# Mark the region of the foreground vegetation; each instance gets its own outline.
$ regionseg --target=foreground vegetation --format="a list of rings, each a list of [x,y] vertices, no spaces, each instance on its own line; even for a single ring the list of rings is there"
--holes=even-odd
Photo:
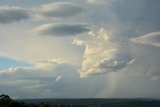
[[[54,105],[50,106],[52,105],[42,104],[44,103],[36,104],[25,104],[25,103],[21,101],[21,102],[11,99],[8,95],[3,94],[1,95],[0,96],[0,107],[62,107],[59,105]]]

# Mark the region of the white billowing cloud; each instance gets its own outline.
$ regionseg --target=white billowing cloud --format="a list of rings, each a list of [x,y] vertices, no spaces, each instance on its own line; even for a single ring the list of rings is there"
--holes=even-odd
[[[58,36],[64,37],[67,36],[72,36],[78,34],[84,33],[89,31],[89,30],[86,26],[78,24],[77,25],[71,24],[57,24],[51,23],[53,24],[48,24],[42,25],[33,30],[33,32],[39,35],[43,35]]]
[[[88,3],[95,4],[109,4],[118,0],[87,0]]]
[[[28,11],[20,8],[18,7],[12,7],[4,6],[0,6],[0,23],[6,24],[5,23],[17,22],[22,20],[27,19],[31,16],[30,15]]]
[[[56,2],[58,3],[54,3],[42,5],[40,9],[39,10],[38,15],[39,17],[52,18],[64,18],[71,17],[80,13],[84,11],[84,9],[74,4],[66,2]]]
[[[153,33],[149,33],[136,38],[131,39],[131,41],[132,41],[139,44],[150,45],[160,47],[160,32],[151,32]]]
[[[132,58],[129,52],[128,47],[124,44],[120,42],[115,41],[111,41],[108,33],[106,29],[102,28],[97,32],[96,33],[90,32],[88,35],[77,37],[74,39],[74,43],[78,45],[84,45],[85,47],[85,49],[83,57],[82,67],[80,71],[80,73],[82,77],[87,76],[91,74],[99,74],[111,72],[114,72],[124,68],[132,61]]]

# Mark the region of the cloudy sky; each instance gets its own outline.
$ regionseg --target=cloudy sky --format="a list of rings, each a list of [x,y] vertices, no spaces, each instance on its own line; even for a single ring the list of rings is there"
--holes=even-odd
[[[160,0],[0,0],[0,94],[7,94],[14,98],[160,98],[160,17]]]

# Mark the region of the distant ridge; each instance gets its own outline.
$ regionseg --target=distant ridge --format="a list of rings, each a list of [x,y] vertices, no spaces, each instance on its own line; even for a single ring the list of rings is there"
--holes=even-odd
[[[27,104],[31,103],[36,104],[42,103],[43,101],[43,103],[52,105],[52,104],[69,105],[79,105],[88,107],[89,106],[96,107],[98,105],[100,105],[100,107],[110,106],[111,107],[121,107],[119,106],[128,107],[160,107],[160,99],[155,99],[139,98],[131,98],[133,99],[129,98],[130,99],[122,98],[123,99],[119,98],[107,98],[109,99],[103,98],[70,98],[66,99],[68,98],[62,98],[64,99],[57,98],[53,99],[49,98],[50,99],[26,99],[20,100],[19,98],[19,101],[22,101],[26,103]],[[87,106],[85,105],[89,105]]]

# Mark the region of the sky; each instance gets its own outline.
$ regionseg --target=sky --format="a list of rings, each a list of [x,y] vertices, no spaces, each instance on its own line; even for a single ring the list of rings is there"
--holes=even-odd
[[[4,93],[14,98],[22,99],[35,98],[160,98],[160,17],[160,0],[0,0],[0,94]]]

